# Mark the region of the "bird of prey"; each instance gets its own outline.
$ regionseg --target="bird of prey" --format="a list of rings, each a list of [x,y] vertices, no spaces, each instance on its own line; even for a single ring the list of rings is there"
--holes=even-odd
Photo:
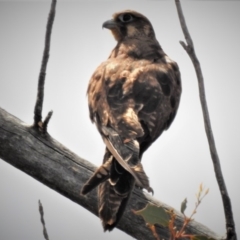
[[[99,66],[93,74],[90,80],[87,92],[89,105],[90,117],[91,121],[95,123],[98,130],[106,146],[105,154],[103,158],[103,164],[98,168],[90,179],[85,184],[82,189],[82,195],[86,194],[98,186],[99,216],[102,221],[104,231],[111,231],[117,224],[122,216],[135,184],[140,188],[148,191],[153,192],[146,174],[141,163],[142,155],[156,139],[161,135],[163,131],[168,129],[175,117],[179,104],[181,92],[181,82],[179,69],[177,63],[170,59],[162,49],[156,38],[154,30],[151,23],[146,17],[139,13],[131,10],[127,10],[113,14],[113,18],[103,23],[102,27],[110,29],[117,42],[116,46],[112,51],[108,59]]]

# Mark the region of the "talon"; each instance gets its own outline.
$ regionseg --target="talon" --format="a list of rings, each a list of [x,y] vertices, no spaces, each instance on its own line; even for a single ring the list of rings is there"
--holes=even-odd
[[[152,197],[154,195],[154,191],[150,186],[147,190],[147,191],[152,193]]]

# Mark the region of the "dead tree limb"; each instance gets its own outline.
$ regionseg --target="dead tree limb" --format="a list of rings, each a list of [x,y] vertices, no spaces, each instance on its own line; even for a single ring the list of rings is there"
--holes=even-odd
[[[50,136],[48,133],[40,135],[38,130],[27,125],[17,118],[0,108],[0,158],[44,184],[85,208],[97,216],[98,215],[97,200],[97,194],[95,189],[86,196],[80,195],[80,191],[83,185],[93,173],[96,168],[93,164],[79,157]],[[161,205],[169,210],[172,208],[151,197],[150,195],[139,190],[135,189],[123,217],[117,227],[123,231],[136,239],[155,240],[150,229],[146,225],[141,216],[136,215],[131,211],[142,209],[148,202],[159,206]],[[218,235],[199,223],[193,221],[186,230],[190,234],[201,235],[216,239],[221,239]],[[164,239],[169,239],[169,233],[166,227],[156,226],[157,233]],[[178,213],[176,227],[182,226],[183,220],[183,215]]]
[[[220,162],[217,151],[214,138],[210,120],[207,103],[205,93],[204,80],[201,68],[200,63],[196,55],[193,42],[188,30],[182,10],[180,0],[175,0],[179,18],[181,25],[187,44],[182,41],[180,43],[186,51],[191,59],[195,69],[198,81],[199,88],[199,92],[203,115],[204,119],[205,129],[207,137],[213,164],[217,181],[222,198],[225,216],[226,226],[227,239],[236,240],[237,238],[232,210],[230,197],[229,197],[222,172]]]

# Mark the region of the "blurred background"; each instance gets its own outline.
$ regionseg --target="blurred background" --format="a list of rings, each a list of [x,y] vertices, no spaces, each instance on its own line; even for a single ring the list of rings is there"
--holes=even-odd
[[[195,219],[221,235],[225,234],[225,221],[221,198],[216,181],[205,132],[195,72],[189,57],[178,41],[184,39],[180,26],[174,1],[123,1],[64,1],[58,0],[51,41],[50,57],[47,69],[43,115],[44,117],[50,110],[54,111],[48,130],[53,137],[80,156],[88,160],[97,166],[101,164],[105,146],[95,127],[89,120],[86,93],[88,82],[93,72],[102,61],[106,60],[116,43],[109,31],[102,28],[102,23],[111,18],[113,13],[127,9],[138,11],[148,17],[154,27],[159,42],[166,53],[178,63],[181,71],[183,91],[179,110],[172,127],[161,136],[144,155],[143,164],[155,193],[156,198],[179,210],[181,203],[186,196],[189,204],[186,213],[190,214],[194,207],[200,183],[211,190],[198,209]],[[194,42],[196,53],[201,64],[205,82],[206,93],[213,130],[223,172],[231,199],[238,236],[240,236],[240,196],[239,192],[240,178],[240,126],[240,93],[239,65],[240,47],[240,1],[186,1],[182,0],[182,7],[189,30]],[[95,239],[133,239],[117,229],[109,233],[104,233],[99,219],[83,208],[20,171],[1,160],[0,165],[0,240],[44,239],[38,209],[39,198],[44,206],[46,224],[50,239],[90,240]],[[46,23],[51,1],[19,1],[0,1],[0,106],[29,125],[33,123],[33,111],[36,97],[38,76],[43,52]]]

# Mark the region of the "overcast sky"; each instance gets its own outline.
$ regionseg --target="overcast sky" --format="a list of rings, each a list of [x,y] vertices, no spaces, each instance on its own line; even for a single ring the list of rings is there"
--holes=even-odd
[[[86,94],[88,82],[93,72],[100,63],[106,59],[116,43],[109,31],[101,27],[103,22],[111,18],[113,13],[126,9],[133,9],[147,16],[152,23],[159,41],[165,52],[178,63],[181,71],[183,91],[179,110],[172,127],[159,138],[146,153],[143,158],[143,164],[155,193],[156,198],[179,210],[183,198],[188,197],[188,215],[194,207],[195,195],[201,182],[211,190],[199,208],[195,219],[221,235],[225,234],[223,209],[205,134],[199,98],[197,81],[191,60],[178,42],[184,39],[179,23],[174,1],[139,1],[80,1],[68,2],[58,1],[51,42],[50,58],[47,69],[43,115],[45,116],[50,109],[54,111],[48,130],[51,135],[74,152],[98,166],[101,164],[104,151],[104,146],[95,126],[89,121]],[[240,126],[240,96],[239,92],[240,86],[239,72],[240,64],[240,1],[182,1],[182,6],[189,30],[193,39],[197,55],[200,61],[205,81],[206,93],[213,130],[223,172],[232,203],[238,236],[240,237],[240,173]],[[50,239],[90,240],[95,239],[133,239],[117,229],[110,233],[104,233],[99,219],[78,205],[1,160],[0,162],[0,240],[43,240],[38,210],[38,198],[42,201],[45,212],[45,219]],[[42,56],[46,23],[51,1],[9,1],[0,3],[0,106],[23,121],[29,124],[33,123],[33,112],[36,96],[37,82]]]

